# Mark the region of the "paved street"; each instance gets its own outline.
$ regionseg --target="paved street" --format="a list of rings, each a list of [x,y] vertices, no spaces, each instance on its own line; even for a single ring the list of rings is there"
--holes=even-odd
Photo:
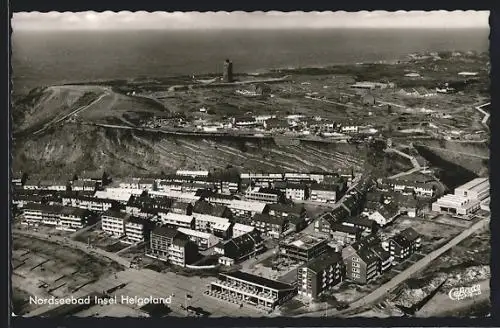
[[[344,311],[337,312],[332,308],[332,312],[337,316],[347,315],[354,310],[371,304],[384,297],[393,289],[419,271],[431,264],[431,262],[456,245],[479,230],[489,226],[490,218],[481,220],[464,231],[440,248],[428,254],[423,258],[402,272],[385,284],[381,286],[371,293],[358,300],[351,304],[349,308]],[[325,312],[324,310],[298,315],[299,316],[323,316]]]

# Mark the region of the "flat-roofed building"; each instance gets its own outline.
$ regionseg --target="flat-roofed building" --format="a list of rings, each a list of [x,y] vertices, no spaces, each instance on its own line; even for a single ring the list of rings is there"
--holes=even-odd
[[[311,185],[310,190],[310,200],[313,201],[323,203],[334,203],[337,201],[337,197],[338,189],[337,185],[325,184],[318,184],[316,183]]]
[[[165,197],[184,202],[189,202],[194,204],[194,203],[200,199],[200,196],[196,196],[196,192],[185,192],[179,191],[172,190],[168,191],[148,191],[148,195],[153,198],[161,197]]]
[[[332,239],[336,241],[339,245],[348,245],[360,239],[362,234],[362,230],[358,227],[350,226],[338,223],[332,223],[330,227],[331,231],[330,232]]]
[[[101,226],[102,230],[110,234],[115,237],[121,238],[121,237],[125,236],[125,223],[131,216],[128,214],[123,212],[112,210],[108,210],[101,215]]]
[[[210,284],[210,288],[206,294],[213,297],[221,299],[228,300],[237,304],[243,304],[257,307],[263,310],[271,310],[285,303],[296,295],[296,288],[292,285],[286,284],[281,282],[268,279],[240,271],[226,273],[220,273],[218,279]]]
[[[490,184],[488,178],[476,178],[463,185],[456,188],[454,194],[460,196],[466,197],[472,200],[477,200],[481,201],[490,196]]]
[[[58,229],[62,230],[75,231],[82,228],[92,220],[92,214],[88,211],[77,208],[57,205],[45,205],[32,203],[28,203],[23,208],[24,223],[31,225],[49,225],[54,226]]]
[[[344,280],[345,274],[344,262],[340,253],[331,251],[327,251],[315,259],[301,267],[297,270],[298,278],[298,294],[312,299],[316,299],[325,291],[336,285]]]
[[[146,256],[154,258],[171,263],[183,267],[194,262],[198,259],[198,246],[193,242],[184,234],[174,229],[163,226],[161,227],[156,227],[150,234],[150,246],[146,253]]]
[[[269,188],[260,187],[256,187],[251,190],[245,193],[245,198],[248,200],[261,202],[269,204],[277,203],[283,200],[284,196],[280,190]]]
[[[178,170],[177,172],[176,170],[176,175],[190,177],[194,177],[192,178],[199,177],[208,177],[209,175],[209,171],[203,170]]]
[[[480,208],[480,204],[479,200],[472,199],[468,198],[468,197],[450,194],[448,194],[441,197],[435,202],[432,205],[432,210],[438,212],[448,213],[458,217],[467,217],[475,212]]]
[[[267,213],[268,209],[268,205],[264,203],[258,202],[254,202],[238,200],[233,200],[227,204],[228,207],[236,218],[250,221],[249,220],[256,214],[260,214]]]
[[[182,233],[188,236],[190,239],[192,241],[198,245],[199,250],[203,251],[208,249],[214,246],[219,243],[221,239],[210,233],[203,232],[191,229],[183,228],[178,228],[177,230]]]
[[[95,212],[104,212],[114,207],[117,207],[119,203],[114,200],[85,196],[68,194],[61,197],[62,205],[67,206],[77,207],[82,209],[86,209]]]
[[[314,237],[310,235],[304,235],[294,236],[281,241],[279,245],[280,249],[280,255],[287,258],[294,260],[298,262],[307,262],[319,256],[323,253],[328,249],[328,241],[324,238]]]
[[[125,237],[122,242],[129,244],[135,244],[143,242],[150,238],[150,232],[155,225],[149,220],[142,218],[134,216],[130,216],[124,223]]]
[[[186,215],[174,213],[168,212],[170,213],[166,213],[160,212],[159,215],[160,220],[163,225],[165,225],[175,227],[181,227],[190,229],[194,228],[194,217],[190,215]]]
[[[308,193],[308,189],[306,185],[304,184],[290,183],[286,183],[285,195],[287,199],[296,200],[304,200],[308,199],[309,194]]]

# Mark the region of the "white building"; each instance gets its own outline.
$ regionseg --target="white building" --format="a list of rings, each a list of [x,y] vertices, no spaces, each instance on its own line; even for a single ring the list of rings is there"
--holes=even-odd
[[[125,234],[126,238],[122,242],[129,244],[134,244],[139,243],[144,241],[147,233],[149,232],[147,228],[148,224],[145,220],[135,217],[130,216],[125,222]]]
[[[253,226],[237,223],[235,223],[232,230],[232,237],[235,238],[245,234],[251,232],[255,230],[255,227]]]
[[[185,170],[179,170],[175,173],[178,175],[182,176],[197,177],[208,177],[209,173],[209,171],[204,171],[206,170],[201,171]]]
[[[341,132],[344,133],[358,133],[360,127],[356,125],[346,125],[341,127]]]
[[[193,213],[195,221],[195,230],[205,232],[209,232],[219,237],[224,238],[229,237],[230,233],[229,228],[230,230],[231,223],[229,219],[205,214],[197,213]]]
[[[160,220],[162,224],[167,225],[171,225],[179,227],[190,228],[194,227],[194,217],[190,215],[186,215],[174,213],[159,213]]]
[[[304,200],[308,198],[307,191],[307,187],[304,185],[287,183],[286,186],[285,195],[287,199],[296,200]]]
[[[164,191],[150,191],[149,190],[148,195],[153,198],[158,197],[165,197],[184,202],[194,203],[200,199],[200,196],[196,196],[196,192],[185,192],[174,190],[166,190]]]
[[[101,219],[101,227],[103,231],[108,233],[115,237],[119,238],[125,236],[125,224],[126,220],[131,216],[126,213],[114,211],[110,210],[102,214]]]
[[[441,197],[437,201],[432,204],[432,210],[438,212],[449,213],[455,216],[461,217],[465,217],[477,211],[480,207],[480,201],[476,199],[469,198],[462,195],[457,195],[449,194]]]
[[[177,230],[182,233],[188,236],[190,240],[197,244],[199,249],[201,250],[205,250],[214,246],[219,243],[221,239],[212,234],[191,229],[185,228],[178,228]]]
[[[232,212],[234,216],[241,217],[253,217],[257,213],[262,214],[266,209],[268,204],[257,202],[237,200],[232,200],[226,205]]]
[[[488,178],[476,178],[459,187],[455,188],[455,195],[463,196],[471,199],[472,200],[482,200],[487,198],[490,194],[490,184]]]
[[[94,197],[102,199],[114,200],[123,204],[127,203],[132,195],[138,196],[143,193],[143,189],[121,188],[106,188],[106,190],[102,191],[99,190],[95,192]]]
[[[81,196],[77,197],[67,196],[62,196],[62,205],[65,206],[77,207],[83,209],[85,209],[96,212],[104,212],[110,209],[113,205],[113,200],[90,197]]]

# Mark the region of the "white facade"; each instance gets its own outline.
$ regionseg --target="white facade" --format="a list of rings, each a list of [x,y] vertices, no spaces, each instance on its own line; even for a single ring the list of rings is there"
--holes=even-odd
[[[209,171],[201,171],[183,170],[179,170],[175,173],[180,176],[200,177],[208,177],[209,173]]]
[[[184,192],[172,190],[168,190],[170,191],[149,191],[148,194],[151,197],[166,197],[185,202],[191,202],[193,203],[199,200],[200,198],[198,195],[197,197],[195,192]]]
[[[192,213],[195,220],[195,230],[212,232],[216,231],[221,232],[227,232],[231,224],[229,219],[204,214],[196,213]]]
[[[463,196],[455,195],[448,194],[440,198],[432,204],[432,210],[438,212],[450,213],[457,216],[466,216],[471,214],[476,211],[480,208],[480,202],[475,199],[471,199]]]
[[[121,237],[125,235],[125,223],[127,216],[116,217],[112,216],[104,215],[101,218],[101,227],[103,231],[108,233],[115,237]]]
[[[341,132],[344,133],[358,133],[359,131],[359,126],[342,126],[341,128]]]
[[[369,213],[368,219],[375,221],[375,222],[381,226],[384,226],[393,221],[397,215],[395,215],[391,217],[386,217],[379,212],[380,211],[376,211],[370,214]]]
[[[255,229],[253,226],[241,224],[239,223],[235,223],[232,230],[232,237],[235,238],[250,232],[254,231]]]
[[[179,227],[191,228],[193,225],[194,218],[195,217],[186,215],[174,213],[169,212],[171,213],[164,214],[166,213],[159,213],[160,220],[162,224],[166,224],[173,225]]]
[[[125,224],[125,232],[126,238],[124,242],[126,243],[133,244],[138,243],[144,241],[145,228],[143,223],[131,221],[126,221]]]
[[[461,186],[456,188],[454,194],[476,200],[482,200],[487,198],[490,194],[490,184],[488,178],[476,178]]]
[[[221,239],[217,237],[212,234],[185,228],[178,228],[177,230],[182,233],[183,233],[189,237],[191,241],[192,241],[197,244],[200,250],[205,250],[214,246],[219,243]]]
[[[285,194],[287,199],[298,200],[305,200],[306,198],[306,193],[305,188],[286,187]]]

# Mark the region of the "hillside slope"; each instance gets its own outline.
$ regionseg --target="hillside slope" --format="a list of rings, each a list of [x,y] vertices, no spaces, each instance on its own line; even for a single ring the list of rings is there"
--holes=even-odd
[[[278,146],[272,141],[261,141],[249,142],[235,139],[219,140],[199,139],[183,137],[176,137],[144,132],[134,132],[127,130],[117,130],[84,125],[67,124],[37,138],[27,137],[15,140],[13,147],[13,167],[14,171],[37,172],[41,174],[66,173],[70,174],[86,171],[106,170],[114,176],[146,175],[172,171],[180,168],[193,169],[216,169],[231,166],[249,171],[320,171],[324,170],[333,171],[340,169],[360,169],[364,163],[364,148],[357,149],[356,145],[342,144],[301,144],[297,146]]]

